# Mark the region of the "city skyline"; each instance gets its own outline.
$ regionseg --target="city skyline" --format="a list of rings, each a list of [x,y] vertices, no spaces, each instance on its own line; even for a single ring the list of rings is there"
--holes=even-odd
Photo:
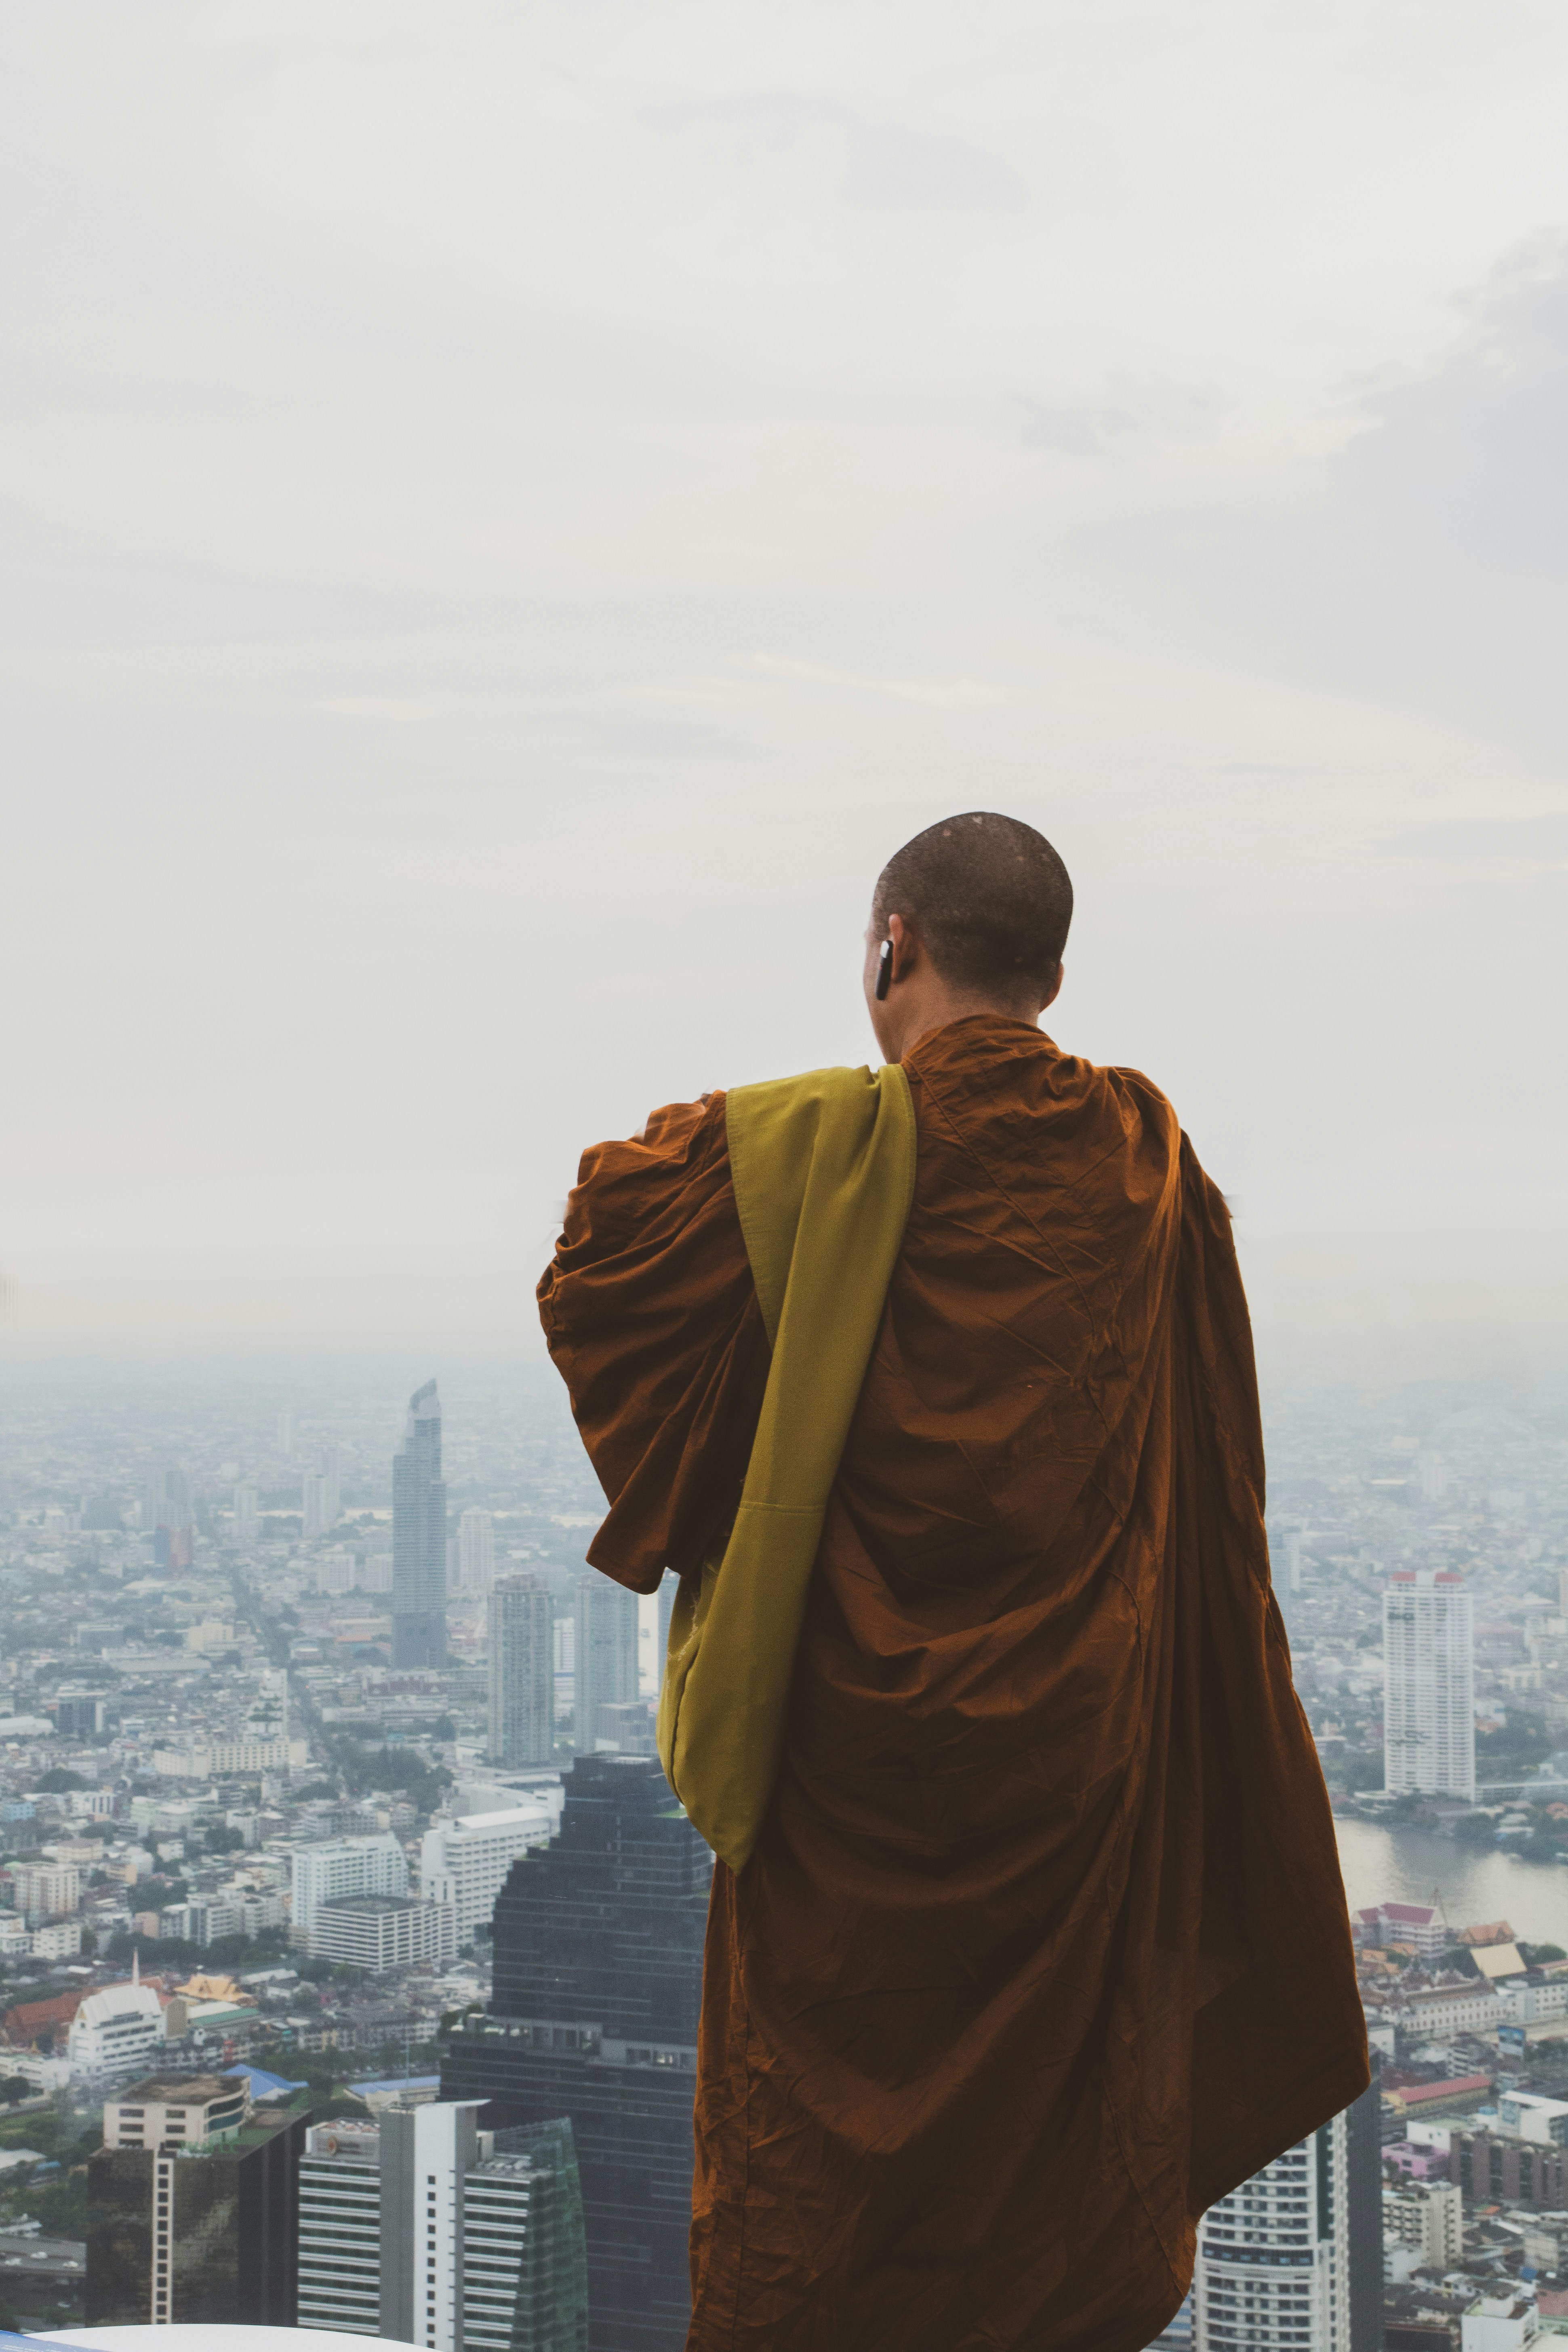
[[[16,1404],[0,1450],[0,1563],[10,1630],[0,1678],[0,1797],[11,1842],[0,1940],[15,2035],[5,2053],[89,2132],[127,2072],[255,2064],[275,2084],[436,2077],[477,2098],[534,2081],[541,2125],[582,2095],[586,2195],[604,2241],[606,2167],[646,2124],[668,2189],[683,2163],[702,1896],[684,1922],[648,1875],[648,1924],[614,1929],[591,1884],[594,1844],[562,1828],[564,1792],[578,1775],[655,1776],[652,1759],[597,1743],[646,1736],[646,1675],[674,1582],[638,1604],[605,1580],[611,1653],[630,1674],[626,1632],[639,1615],[647,1636],[637,1700],[593,1702],[594,1725],[574,1722],[582,1556],[603,1507],[567,1415],[550,1392],[440,1363],[447,1664],[399,1670],[392,1663],[394,1464],[410,1389],[382,1377],[41,1390]],[[1384,2187],[1391,2311],[1501,2299],[1483,2262],[1485,2194],[1536,2216],[1568,2178],[1527,2131],[1568,2083],[1553,2057],[1568,1983],[1552,1952],[1568,1948],[1568,1619],[1562,1612],[1568,1566],[1568,1393],[1533,1400],[1436,1382],[1379,1391],[1307,1390],[1266,1398],[1272,1543],[1302,1696],[1372,1906],[1358,1925],[1367,2011],[1403,2120],[1403,2185]],[[1404,1574],[1460,1578],[1471,1601],[1478,1803],[1384,1787],[1384,1601]],[[491,1740],[491,1612],[521,1591],[529,1610],[536,1718],[542,1637],[548,1623],[550,1761],[509,1763]],[[151,1472],[175,1465],[188,1484],[194,1559],[188,1570],[161,1564]],[[303,1495],[335,1455],[342,1515],[308,1534]],[[1166,2335],[1184,2352],[1231,2352],[1216,2292],[1201,2326]],[[465,1589],[461,1528],[485,1524],[493,1589]],[[519,1942],[511,1870],[560,1891],[524,1906],[544,1940]],[[1436,2287],[1426,2253],[1458,2228],[1460,2288]],[[680,2227],[665,2216],[648,2257],[683,2280]],[[1427,2167],[1427,2132],[1450,2132],[1455,2181]],[[80,2294],[68,2250],[39,2260],[40,2275]],[[452,1920],[419,1959],[407,1937],[437,1912]],[[0,2193],[0,2214],[27,2210],[24,2168]],[[1538,2096],[1525,2100],[1500,2112],[1505,2074]],[[1450,1889],[1446,1911],[1426,1912],[1434,1870]]]

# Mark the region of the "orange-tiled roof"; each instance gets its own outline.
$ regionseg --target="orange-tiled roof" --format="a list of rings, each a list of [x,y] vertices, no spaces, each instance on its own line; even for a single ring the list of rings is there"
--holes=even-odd
[[[0,2033],[14,2047],[27,2046],[48,2027],[69,2023],[86,1995],[85,1990],[75,1990],[59,1994],[47,2000],[19,2004],[7,2011],[0,2023]]]

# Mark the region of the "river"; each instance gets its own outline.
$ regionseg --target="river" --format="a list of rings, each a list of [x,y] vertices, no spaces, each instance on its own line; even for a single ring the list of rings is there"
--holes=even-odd
[[[1388,1900],[1428,1905],[1438,1888],[1448,1922],[1453,1928],[1506,1918],[1527,1942],[1555,1942],[1568,1950],[1568,1865],[1533,1863],[1495,1849],[1469,1847],[1410,1827],[1386,1827],[1356,1819],[1339,1819],[1336,1827],[1347,1895],[1352,1910]]]

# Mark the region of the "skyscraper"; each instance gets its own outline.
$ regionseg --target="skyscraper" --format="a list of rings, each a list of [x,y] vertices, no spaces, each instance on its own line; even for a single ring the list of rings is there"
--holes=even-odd
[[[383,2110],[378,2122],[328,2124],[310,2130],[300,2168],[300,2325],[402,2338],[440,2352],[585,2352],[586,2291],[581,2196],[570,2124],[559,2119],[531,2129],[494,2132],[476,2130],[476,2104],[397,2105]]]
[[[332,1481],[322,1472],[307,1472],[302,1477],[301,1491],[302,1538],[307,1540],[316,1538],[329,1531],[335,1523],[338,1514]]]
[[[1376,2076],[1360,2100],[1212,2207],[1200,2222],[1192,2300],[1192,2352],[1379,2352],[1382,2344],[1383,2223],[1379,2080]]]
[[[552,1614],[549,1589],[539,1577],[518,1575],[501,1579],[490,1591],[488,1606],[489,1654],[489,1752],[491,1764],[513,1768],[551,1763],[553,1749],[554,1715]]]
[[[436,1381],[431,1380],[411,1396],[403,1439],[393,1465],[393,1665],[406,1668],[446,1666],[446,1488],[442,1478],[440,1412]]]
[[[303,2108],[264,2116],[251,2113],[248,2078],[237,2074],[144,2080],[106,2103],[103,2145],[89,2159],[86,2291],[87,2326],[205,2323],[296,2326],[299,2166],[309,2119]]]
[[[177,1571],[191,1566],[194,1554],[194,1517],[189,1485],[184,1471],[171,1465],[151,1474],[142,1506],[142,1528],[153,1536],[154,1566]]]
[[[1460,1576],[1444,1571],[1400,1571],[1392,1578],[1384,1600],[1385,1787],[1390,1793],[1443,1794],[1476,1801],[1472,1617],[1471,1598]]]
[[[253,1481],[242,1481],[234,1487],[232,1534],[234,1542],[240,1546],[251,1546],[257,1541],[259,1529],[258,1489]]]
[[[494,1580],[494,1523],[490,1512],[471,1507],[461,1513],[458,1524],[458,1584],[463,1592],[488,1592]]]
[[[593,1754],[600,1732],[599,1709],[638,1698],[638,1625],[637,1595],[599,1573],[590,1572],[578,1581],[575,1598],[574,1739],[578,1755]]]
[[[382,2200],[380,2331],[384,2336],[436,2348],[436,2352],[458,2352],[461,2336],[461,2200],[463,2175],[477,2159],[476,2105],[442,2103],[385,2109],[379,2119]]]
[[[453,2031],[442,2070],[442,2097],[488,2099],[485,2123],[536,2126],[565,2115],[574,2125],[587,2234],[590,2352],[681,2352],[689,2314],[688,2256],[697,2026],[701,1988],[701,1950],[712,1860],[653,1759],[584,1755],[571,1769],[560,1837],[515,1863],[494,1911],[494,1996],[489,2015],[464,2018]]]

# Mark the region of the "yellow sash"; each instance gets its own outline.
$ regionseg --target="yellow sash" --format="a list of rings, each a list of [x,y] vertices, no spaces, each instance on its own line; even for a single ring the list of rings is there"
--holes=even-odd
[[[745,1865],[760,1833],[778,1769],[795,1657],[825,1512],[878,1330],[909,1213],[915,1173],[915,1125],[908,1081],[900,1066],[833,1068],[731,1091],[726,1103],[727,1136],[737,1208],[773,1357],[737,1517],[697,1576],[683,1575],[672,1614],[658,1717],[658,1752],[672,1787],[713,1851],[735,1871]]]

